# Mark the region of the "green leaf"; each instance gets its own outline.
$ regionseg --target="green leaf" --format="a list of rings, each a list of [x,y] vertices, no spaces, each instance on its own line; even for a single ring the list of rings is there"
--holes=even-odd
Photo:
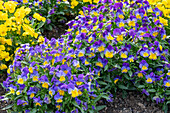
[[[2,109],[2,110],[6,110],[12,108],[14,104],[11,104],[7,106],[3,108]]]
[[[136,90],[136,88],[134,87],[128,87],[128,90]]]
[[[37,111],[37,109],[35,108],[31,110],[31,113],[36,113]]]
[[[128,71],[130,77],[132,77],[132,71]]]
[[[21,61],[21,64],[24,64],[29,65],[29,63],[25,61]]]
[[[156,92],[156,90],[154,89],[149,89],[146,91],[151,92]]]
[[[110,75],[108,75],[105,80],[106,81],[111,83],[112,82],[110,78]]]
[[[162,110],[163,108],[164,113],[167,113],[168,109],[168,108],[167,104],[164,104]]]
[[[168,95],[170,95],[170,90],[166,90],[165,94]]]
[[[106,105],[101,105],[96,107],[96,111],[99,111],[106,107]]]
[[[36,30],[40,29],[40,28],[46,23],[41,21],[38,25],[37,29]]]
[[[102,53],[104,52],[100,53],[101,57],[104,58],[104,53]]]
[[[107,100],[111,99],[107,96],[105,95],[104,95],[101,96]]]
[[[170,101],[167,101],[166,104],[169,104],[170,102]]]
[[[76,102],[72,102],[72,104],[76,107],[80,109],[81,113],[84,113],[84,111]]]
[[[108,69],[108,65],[106,65],[104,69],[104,71],[107,71]]]
[[[94,99],[94,103],[95,103],[100,100],[102,95],[99,95],[98,97]]]
[[[102,81],[98,81],[98,84],[102,85],[106,85],[108,84]]]
[[[128,89],[126,86],[122,85],[118,85],[119,88],[122,89]]]
[[[141,89],[141,88],[145,88],[145,86],[143,85],[138,85],[140,86],[136,86]]]
[[[89,110],[89,113],[94,113],[94,111],[93,110]]]

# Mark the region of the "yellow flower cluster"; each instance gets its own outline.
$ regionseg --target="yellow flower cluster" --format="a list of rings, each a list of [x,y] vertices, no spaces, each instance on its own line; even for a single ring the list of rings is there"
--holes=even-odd
[[[46,20],[46,18],[41,16],[40,14],[36,13],[32,16],[35,18],[39,21],[41,21],[45,22]]]
[[[99,1],[100,0],[92,0],[94,1],[90,0],[80,0],[84,2],[82,3],[88,3],[92,4],[93,3],[97,4]],[[76,7],[79,3],[79,2],[75,0],[71,0],[71,7],[73,10],[75,6]]]
[[[160,11],[162,11],[165,17],[170,18],[170,0],[148,0],[149,3],[154,6],[158,8],[159,8]]]
[[[13,50],[19,46],[19,44],[25,43],[22,41],[28,40],[27,43],[31,43],[33,44],[35,43],[31,40],[36,38],[37,40],[38,34],[30,23],[30,20],[26,17],[29,17],[26,15],[30,14],[31,10],[30,8],[27,8],[23,6],[21,7],[17,7],[18,2],[12,1],[4,2],[0,0],[0,39],[0,70],[6,69],[7,67],[7,62],[10,63],[7,61],[13,60],[14,52],[16,50]],[[38,21],[42,21],[45,22],[46,20],[47,19],[43,17],[36,13],[35,12],[34,16]]]

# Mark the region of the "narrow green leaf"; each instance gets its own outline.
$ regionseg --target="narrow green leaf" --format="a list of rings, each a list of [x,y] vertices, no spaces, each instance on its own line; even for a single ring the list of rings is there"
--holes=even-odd
[[[136,86],[141,89],[141,88],[145,88],[145,86],[143,85],[138,85],[140,86]]]
[[[118,85],[119,88],[122,89],[128,89],[126,86],[122,85]]]
[[[108,65],[106,65],[104,69],[104,71],[107,71],[108,69]]]
[[[132,77],[132,71],[128,71],[130,77]]]
[[[156,92],[156,90],[154,89],[149,89],[146,91],[151,92]]]
[[[105,105],[101,105],[96,107],[96,111],[99,111],[105,108],[107,106]]]
[[[105,95],[104,95],[101,96],[107,100],[111,99],[107,96]]]
[[[98,81],[98,84],[102,85],[106,85],[108,84],[102,81]]]
[[[6,110],[12,108],[14,104],[11,104],[7,106],[3,108],[2,109],[2,110]]]
[[[72,102],[72,104],[76,107],[80,109],[81,113],[84,113],[84,111],[76,102]]]
[[[37,111],[37,109],[35,108],[31,110],[31,113],[36,113]]]
[[[40,29],[40,28],[46,23],[41,21],[38,25],[37,29],[36,30]]]

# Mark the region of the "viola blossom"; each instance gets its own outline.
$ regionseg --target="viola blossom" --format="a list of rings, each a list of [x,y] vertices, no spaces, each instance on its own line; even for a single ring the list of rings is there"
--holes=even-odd
[[[165,82],[164,80],[164,86],[166,87],[170,87],[170,80],[166,80]]]
[[[30,95],[31,100],[35,95],[37,92],[35,88],[34,87],[30,87],[28,91],[27,90],[27,95]]]
[[[139,40],[144,41],[147,41],[143,38],[145,37],[149,37],[151,35],[149,33],[145,33],[148,31],[147,27],[141,27],[137,32],[137,38],[138,36]]]
[[[114,79],[113,78],[115,85],[121,78],[121,77],[117,75]]]
[[[52,103],[51,102],[50,98],[46,95],[45,94],[44,103],[48,104]]]
[[[98,48],[99,53],[100,52],[104,52],[105,50],[106,44],[101,41],[99,41],[99,45],[97,46]]]
[[[74,67],[79,68],[80,68],[80,62],[77,60],[73,60],[72,64],[73,64]]]
[[[105,38],[107,40],[105,41],[114,40],[114,38],[112,34],[108,33]]]
[[[128,51],[125,50],[127,49],[123,49],[120,53],[120,57],[124,59],[126,59],[128,56]]]
[[[14,95],[16,90],[17,90],[17,86],[15,86],[12,84],[11,83],[9,87],[8,87],[10,91],[10,93]]]
[[[128,26],[133,27],[135,27],[137,22],[137,21],[136,17],[132,16],[128,19],[127,20]]]
[[[109,60],[99,57],[98,58],[98,63],[97,61],[96,66],[103,68],[107,65],[108,61]]]
[[[142,93],[143,93],[147,95],[148,97],[150,95],[149,92],[144,89],[143,88]]]
[[[170,76],[170,70],[168,70],[167,75],[169,78]]]
[[[159,49],[162,50],[160,53],[162,56],[168,55],[168,49],[163,50],[161,48],[163,47],[160,46],[158,47],[162,47]]]
[[[48,79],[46,75],[44,75],[39,78],[39,82],[42,83],[42,87],[48,89],[49,85],[50,85]]]
[[[157,68],[156,70],[161,74],[163,74],[164,70],[163,68]]]
[[[85,33],[89,32],[85,27],[83,28],[81,28],[81,33]]]
[[[65,64],[63,65],[61,65],[60,68],[63,72],[67,75],[71,73],[71,67],[68,66],[70,65]],[[77,66],[77,65],[76,64],[76,66]]]
[[[116,20],[115,18],[116,25],[121,28],[122,27],[126,26],[125,25],[125,21],[122,19],[117,18]]]
[[[151,36],[154,38],[156,38],[158,36],[159,32],[158,28],[156,26],[154,29],[153,27],[150,31]]]
[[[144,15],[143,12],[139,12],[139,10],[137,11],[135,11],[135,15],[137,20],[141,20],[142,19]]]
[[[79,96],[78,89],[77,88],[73,86],[74,87],[70,87],[68,90],[68,93],[72,95],[70,96],[74,98],[78,96]]]
[[[116,13],[116,17],[121,18],[119,19],[124,19],[124,14],[122,10],[120,9],[118,9]]]
[[[49,88],[49,92],[48,92],[50,96],[53,96],[55,93],[55,87],[53,86]]]
[[[147,83],[151,83],[155,82],[155,78],[156,77],[152,76],[152,74],[148,74],[150,75],[146,75],[146,81]]]
[[[38,98],[34,97],[33,98],[33,103],[35,103],[35,106],[40,106],[41,107],[43,102],[40,98],[40,95]]]
[[[83,84],[85,82],[83,78],[84,78],[84,75],[83,74],[79,74],[78,77],[78,79],[76,81],[76,85],[79,86]]]
[[[146,76],[146,72],[144,71],[140,71],[136,72],[136,73],[139,78],[143,78],[144,76],[145,74]]]
[[[88,41],[86,42],[90,43],[94,42],[95,37],[92,35],[88,37]]]
[[[162,30],[160,31],[161,37],[164,41],[167,37],[166,34],[166,31],[164,30]]]
[[[39,3],[39,1],[35,1],[33,2],[34,6],[39,6],[40,1]]]
[[[77,56],[80,57],[84,57],[85,51],[86,50],[79,50]]]
[[[142,71],[144,71],[148,70],[148,68],[149,64],[144,60],[142,60],[139,64],[139,69],[140,67]]]
[[[134,59],[134,55],[129,55],[128,59],[130,62],[134,62],[135,58]]]
[[[18,75],[17,79],[18,77],[17,83],[21,85],[25,84],[24,83],[27,79],[26,80],[27,77],[23,75]]]
[[[17,105],[21,105],[24,106],[28,105],[28,101],[23,100],[19,99],[17,101]]]
[[[141,49],[143,50],[140,51],[140,55],[144,57],[144,58],[148,57],[150,53],[149,52],[148,48],[145,47]]]
[[[55,76],[59,77],[59,81],[62,82],[66,81],[65,80],[65,78],[66,74],[62,71],[61,70],[55,74],[57,75]]]
[[[158,59],[157,58],[158,55],[159,57],[159,51],[154,49],[153,47],[150,51],[149,59],[154,60]]]
[[[154,8],[156,9],[153,9],[154,14],[155,12],[156,17],[157,17],[161,16],[161,12],[158,8]]]
[[[155,96],[154,95],[153,100],[155,100],[157,104],[162,102],[162,99],[157,96]]]
[[[38,71],[34,70],[33,73],[30,74],[30,79],[31,77],[33,82],[37,82],[39,78],[39,76]]]
[[[123,63],[122,65],[121,72],[123,73],[127,73],[128,71],[129,69],[130,71],[129,63]]]
[[[119,41],[117,42],[122,41],[123,41],[123,35],[124,37],[122,30],[123,29],[116,28],[113,30],[113,34],[115,38],[116,36],[116,41]]]
[[[104,53],[105,53],[105,57],[108,58],[112,58],[114,54],[114,48],[110,45],[108,45],[108,47],[106,49]]]
[[[58,90],[57,90],[61,96],[65,96],[64,95],[67,90],[67,85],[61,84],[60,83]]]
[[[91,65],[91,64],[87,59],[83,59],[82,64],[83,62],[85,66]]]

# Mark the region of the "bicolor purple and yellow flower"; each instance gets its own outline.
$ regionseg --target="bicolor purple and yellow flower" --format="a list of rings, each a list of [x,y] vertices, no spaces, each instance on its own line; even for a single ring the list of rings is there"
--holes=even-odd
[[[158,59],[157,58],[158,55],[159,57],[159,51],[154,49],[155,48],[152,48],[149,53],[150,53],[149,58],[149,59],[154,60]]]
[[[144,57],[144,58],[148,57],[150,53],[149,52],[148,48],[145,47],[141,49],[143,50],[140,51],[140,55]]]
[[[147,83],[151,83],[155,82],[155,78],[151,72],[149,75],[146,75],[146,81]]]
[[[54,96],[54,98],[57,104],[58,103],[62,103],[63,102],[62,98],[63,100],[63,96],[61,96],[59,92]]]
[[[139,68],[143,71],[149,70],[148,69],[149,64],[144,60],[142,60],[139,64]]]
[[[40,95],[38,98],[34,97],[33,98],[33,104],[34,102],[36,107],[37,106],[41,107],[43,102],[44,101],[40,99]]]
[[[96,66],[103,68],[107,65],[108,61],[109,60],[99,57],[98,58],[98,62],[96,62]]]
[[[59,76],[59,81],[62,82],[63,82],[67,79],[65,78],[66,74],[61,70],[57,72],[56,75],[58,78]]]
[[[110,45],[108,45],[108,46],[104,52],[105,53],[105,57],[108,58],[112,58],[114,55],[114,48]]]
[[[128,71],[129,69],[130,71],[129,63],[123,63],[122,65],[121,72],[123,73],[127,73]]]
[[[27,96],[28,94],[31,99],[35,96],[36,92],[37,93],[35,88],[34,87],[30,87],[28,91],[27,92]]]
[[[125,49],[120,52],[120,57],[124,59],[128,58],[128,51],[126,51]]]
[[[164,80],[164,86],[169,88],[170,86],[170,80],[166,80],[165,82]]]

